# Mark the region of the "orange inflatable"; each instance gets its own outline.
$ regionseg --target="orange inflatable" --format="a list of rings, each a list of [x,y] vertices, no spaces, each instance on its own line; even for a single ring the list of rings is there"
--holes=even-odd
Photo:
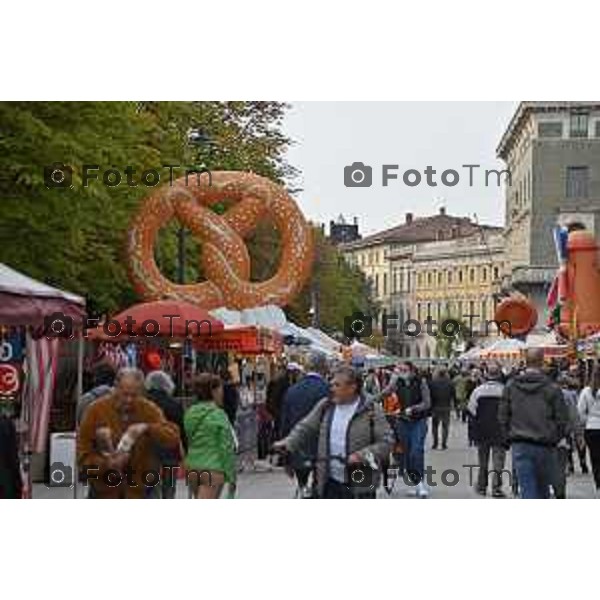
[[[300,291],[310,272],[313,255],[313,243],[312,232],[298,207],[282,187],[261,176],[242,172],[211,172],[212,180],[209,186],[207,177],[200,185],[192,175],[187,185],[184,177],[174,181],[173,185],[160,188],[143,203],[130,228],[128,239],[128,265],[131,279],[138,294],[145,300],[172,299],[183,300],[199,305],[208,310],[223,306],[238,310],[269,304],[284,306]],[[179,285],[165,278],[159,270],[154,259],[154,246],[159,229],[174,218],[191,230],[193,235],[203,243],[201,262],[207,280],[199,283]],[[278,270],[272,278],[263,282],[250,282],[250,258],[244,240],[253,230],[259,221],[271,217],[280,234],[282,245],[281,262]],[[224,215],[215,214],[209,207],[225,200],[234,204]]]
[[[600,331],[600,276],[598,256],[598,246],[592,233],[585,230],[576,230],[569,233],[567,246],[568,252],[566,275],[566,300],[563,305],[560,314],[559,332],[565,337],[572,339],[587,336]]]
[[[556,236],[559,270],[548,297],[548,307],[553,314],[552,325],[566,339],[575,339],[586,337],[600,331],[600,267],[598,255],[598,246],[592,233],[582,229],[576,229],[568,233],[563,227],[563,232]],[[511,332],[505,324],[500,326],[504,334],[513,336],[526,334],[534,327],[537,320],[537,312],[534,305],[523,296],[515,296],[504,300],[497,307],[495,317],[497,321],[509,321],[511,325]],[[564,240],[560,240],[564,232]]]
[[[514,295],[500,302],[496,309],[494,317],[499,324],[498,326],[504,335],[509,337],[513,337],[525,335],[536,325],[538,316],[535,306],[524,296],[518,295]]]

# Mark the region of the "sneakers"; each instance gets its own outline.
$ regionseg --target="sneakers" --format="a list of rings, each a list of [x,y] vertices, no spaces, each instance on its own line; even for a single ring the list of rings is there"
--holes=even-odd
[[[421,499],[425,499],[429,497],[429,491],[426,485],[422,480],[416,487],[416,493],[417,497]]]

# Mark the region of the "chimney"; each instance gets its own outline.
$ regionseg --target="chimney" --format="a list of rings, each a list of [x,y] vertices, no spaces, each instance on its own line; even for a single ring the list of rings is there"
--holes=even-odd
[[[405,223],[408,224],[412,223],[413,219],[413,213],[411,212],[407,212],[405,216]]]
[[[439,209],[439,214],[442,215],[446,215],[446,210],[445,206],[441,206]]]

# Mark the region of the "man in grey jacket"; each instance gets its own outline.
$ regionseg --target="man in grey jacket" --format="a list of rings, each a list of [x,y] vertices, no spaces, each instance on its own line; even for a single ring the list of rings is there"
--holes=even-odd
[[[318,439],[318,452],[316,464],[317,493],[320,498],[335,499],[374,498],[380,478],[380,466],[386,462],[393,442],[393,435],[381,408],[361,392],[362,376],[351,367],[342,367],[335,372],[331,385],[333,398],[323,398],[306,417],[295,426],[286,438],[274,444],[275,449],[296,452],[312,439]]]
[[[545,499],[550,497],[550,487],[553,482],[556,471],[556,451],[558,442],[565,436],[569,420],[568,411],[563,398],[561,389],[542,371],[543,363],[543,350],[536,348],[527,350],[526,361],[527,367],[525,371],[514,378],[505,388],[499,407],[499,420],[503,433],[503,437],[511,443],[512,447],[513,466],[516,473],[521,497]]]

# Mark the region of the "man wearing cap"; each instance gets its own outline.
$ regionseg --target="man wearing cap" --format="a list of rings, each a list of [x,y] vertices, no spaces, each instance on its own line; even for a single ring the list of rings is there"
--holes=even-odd
[[[504,392],[504,386],[502,382],[502,372],[497,365],[492,364],[488,367],[485,382],[477,387],[472,393],[466,409],[472,418],[472,427],[473,437],[478,449],[478,477],[475,489],[479,495],[486,495],[489,478],[488,470],[490,455],[492,460],[492,497],[497,498],[504,498],[505,494],[502,489],[502,473],[507,472],[510,478],[510,471],[504,470],[506,454],[505,443],[498,417],[499,404]]]

